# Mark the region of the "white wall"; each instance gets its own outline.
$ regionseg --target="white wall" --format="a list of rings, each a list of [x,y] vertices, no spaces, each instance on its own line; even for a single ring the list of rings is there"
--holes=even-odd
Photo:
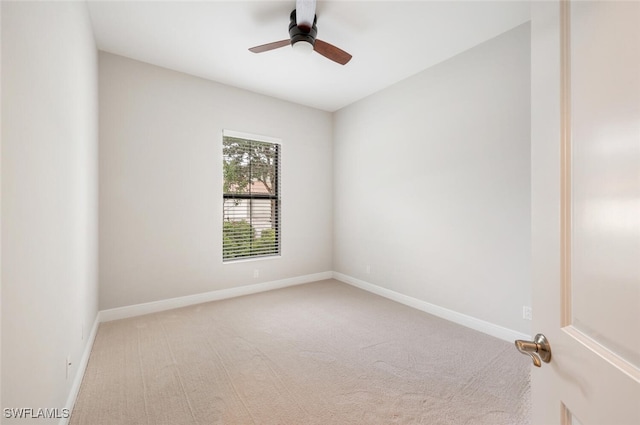
[[[522,319],[522,305],[530,305],[530,26],[525,24],[335,113],[334,122],[334,271],[479,319],[520,332],[529,333],[529,322]]]
[[[100,309],[107,309],[268,281],[272,281],[332,270],[332,176],[331,114],[252,93],[107,53],[99,54],[100,142],[100,243],[99,247]],[[282,139],[282,258],[222,264],[222,133],[224,129],[274,137]],[[259,269],[259,278],[253,278],[254,269]]]
[[[86,5],[82,2],[10,2],[2,1],[2,240],[2,368],[1,373],[2,407],[63,408],[97,311],[97,55]],[[69,354],[72,362],[71,375],[66,377],[66,359]],[[38,419],[32,422],[41,424],[58,422]],[[15,423],[33,423],[23,419]]]
[[[2,154],[2,101],[1,103],[2,95],[2,84],[0,83],[0,236],[1,236],[2,226],[2,160],[1,162]],[[1,237],[0,238],[0,381],[1,383],[2,359],[2,339],[1,335],[2,325],[2,272],[2,248]],[[0,3],[0,81],[2,81],[2,6]],[[0,383],[0,407],[4,406],[2,402],[2,386]]]

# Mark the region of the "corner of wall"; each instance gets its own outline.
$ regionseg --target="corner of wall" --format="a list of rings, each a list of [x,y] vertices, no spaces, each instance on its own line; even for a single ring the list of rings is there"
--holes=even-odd
[[[23,407],[61,408],[69,397],[69,390],[81,377],[81,359],[92,342],[81,328],[83,323],[91,325],[97,316],[97,275],[96,271],[97,249],[97,53],[86,2],[2,2],[0,6],[1,42],[1,137],[2,161],[0,173],[2,195],[11,194],[11,202],[0,204],[2,235],[0,246],[2,265],[2,302],[0,316],[11,320],[2,320],[1,342],[2,407],[18,408]],[[73,359],[65,376],[65,358]]]

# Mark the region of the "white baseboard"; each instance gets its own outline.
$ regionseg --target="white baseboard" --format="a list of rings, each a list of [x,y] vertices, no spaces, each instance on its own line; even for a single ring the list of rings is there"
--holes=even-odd
[[[519,332],[451,310],[432,304],[422,300],[399,293],[370,283],[338,272],[333,272],[333,278],[353,286],[411,307],[464,326],[484,333],[509,342],[512,342],[517,339],[531,339],[530,335]]]
[[[81,385],[88,363],[99,325],[99,314],[97,314],[94,323],[90,332],[81,358],[69,393],[65,407],[71,413],[75,404]],[[60,419],[59,425],[67,425],[71,417]]]
[[[213,291],[203,293],[140,304],[100,311],[98,314],[99,321],[104,322],[138,316],[207,302],[225,299],[293,286],[332,278],[333,273],[330,271],[279,280]]]

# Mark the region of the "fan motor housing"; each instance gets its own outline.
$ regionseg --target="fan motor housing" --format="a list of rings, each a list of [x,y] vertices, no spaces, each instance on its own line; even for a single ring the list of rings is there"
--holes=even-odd
[[[306,26],[297,26],[296,10],[292,10],[290,17],[289,31],[291,42],[291,46],[298,42],[303,41],[307,42],[313,46],[315,42],[317,34],[317,28],[316,24],[317,20],[317,16],[314,16],[312,27],[310,28]]]

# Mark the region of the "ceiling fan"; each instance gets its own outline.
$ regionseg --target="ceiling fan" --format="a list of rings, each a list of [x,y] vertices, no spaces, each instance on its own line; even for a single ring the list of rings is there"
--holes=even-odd
[[[295,49],[311,51],[312,50],[337,63],[344,65],[350,61],[352,55],[327,42],[317,39],[317,17],[315,13],[316,7],[316,0],[296,0],[296,8],[291,12],[290,16],[289,33],[291,38],[283,40],[256,46],[249,49],[252,53],[261,53],[289,45]]]

